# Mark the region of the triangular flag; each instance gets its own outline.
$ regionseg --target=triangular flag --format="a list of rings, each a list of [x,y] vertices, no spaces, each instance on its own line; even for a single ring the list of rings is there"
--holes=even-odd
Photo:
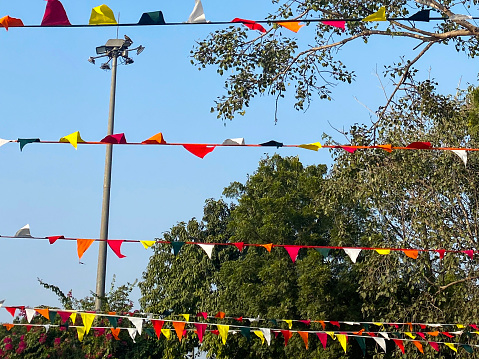
[[[70,312],[63,311],[59,311],[56,313],[60,316],[62,324],[63,324],[71,317],[72,313]]]
[[[300,335],[304,342],[306,349],[307,351],[308,349],[308,334],[310,333],[306,332],[298,331],[299,336]]]
[[[8,28],[11,27],[20,27],[24,26],[24,25],[21,19],[15,18],[9,16],[5,16],[1,18],[0,19],[0,25],[2,25],[8,32]]]
[[[162,11],[156,11],[154,12],[143,13],[138,23],[138,25],[166,25]]]
[[[202,317],[206,320],[208,316],[207,313],[208,312],[200,312],[195,316],[200,317],[200,316]]]
[[[344,334],[337,334],[336,336],[344,351],[346,354],[347,346],[347,336]]]
[[[388,249],[376,249],[376,252],[382,255],[386,255],[390,254],[390,250]]]
[[[73,312],[70,317],[72,321],[72,324],[75,325],[76,317],[77,317],[77,313],[75,312]]]
[[[20,229],[15,233],[14,237],[21,238],[30,238],[32,237],[30,232],[30,228],[29,224],[26,224],[25,226]]]
[[[283,147],[283,143],[273,140],[267,142],[259,144],[261,146],[271,147],[275,147],[280,148],[278,147]]]
[[[161,330],[164,324],[164,321],[158,320],[151,320],[154,330],[159,340],[161,335]]]
[[[363,356],[367,355],[366,354],[366,347],[365,338],[359,337],[355,337],[355,338],[357,341],[363,353]]]
[[[372,148],[377,148],[382,149],[390,153],[392,152],[392,145],[390,144],[386,144],[388,145],[380,145],[372,146]]]
[[[127,257],[121,253],[121,246],[124,241],[125,240],[107,240],[107,242],[110,247],[115,254],[121,259]],[[140,334],[141,336],[141,332],[140,330]]]
[[[378,332],[378,334],[379,334],[384,337],[384,338],[389,340],[390,338],[389,339],[389,334],[386,332]]]
[[[398,347],[399,347],[403,354],[405,353],[404,346],[404,344],[402,340],[394,339],[392,339]]]
[[[80,260],[86,251],[91,245],[94,241],[93,239],[77,239],[77,251],[79,259]]]
[[[81,313],[81,317],[83,322],[83,325],[85,329],[85,333],[88,334],[91,328],[93,322],[96,316],[96,314],[90,313]]]
[[[469,20],[474,18],[470,15],[458,14],[454,14],[450,16],[449,15],[448,19],[454,21],[456,21]]]
[[[226,139],[222,144],[222,145],[233,146],[244,146],[245,144],[244,138],[235,138],[231,139]]]
[[[205,251],[209,258],[210,259],[212,259],[212,254],[214,246],[214,244],[210,244],[198,243],[198,247],[199,246]]]
[[[431,149],[432,147],[430,142],[412,142],[414,143],[410,143],[406,148],[413,149]]]
[[[174,327],[179,340],[181,343],[182,336],[183,338],[183,334],[184,328],[186,323],[184,322],[172,322],[173,326]]]
[[[472,250],[463,250],[465,251],[461,251],[466,254],[467,254],[467,255],[471,260],[473,259],[474,251]]]
[[[20,146],[20,147],[21,152],[23,149],[27,144],[40,142],[40,140],[39,138],[25,139],[20,139],[20,138],[16,141],[18,142]],[[1,18],[0,21],[1,23]]]
[[[263,33],[266,33],[266,29],[260,24],[254,21],[244,19],[236,18],[231,21],[233,23],[241,23],[251,30],[257,30]]]
[[[200,343],[202,343],[204,334],[205,334],[207,326],[207,324],[204,324],[197,323],[193,324],[195,325],[198,337]]]
[[[429,22],[430,18],[430,10],[428,9],[424,10],[422,10],[414,14],[407,19],[410,21],[418,21]]]
[[[296,33],[300,30],[300,28],[304,26],[305,25],[300,24],[300,22],[278,22],[277,24],[290,30]]]
[[[467,151],[463,150],[452,150],[463,162],[466,167],[467,165],[467,161],[468,157],[467,155]]]
[[[416,332],[417,336],[418,335],[423,339],[425,339],[426,338],[424,333],[420,332]]]
[[[229,325],[217,325],[218,331],[224,345],[226,344],[226,342],[229,330]]]
[[[343,249],[345,252],[350,258],[353,263],[356,263],[357,258],[359,254],[361,251],[361,249],[355,248],[343,248]]]
[[[443,259],[446,252],[446,250],[445,250],[439,249],[441,250],[436,250],[437,254],[438,252],[440,256],[440,259]]]
[[[181,314],[181,316],[183,316],[186,322],[189,322],[190,316],[189,314]]]
[[[166,144],[166,140],[165,142],[162,132],[158,133],[148,139],[144,141],[142,141],[142,144]]]
[[[85,334],[85,328],[83,327],[76,327],[77,331],[78,338],[80,342],[82,342]]]
[[[253,332],[255,333],[254,334],[258,336],[261,340],[261,341],[263,345],[265,340],[263,332],[259,330],[257,330]]]
[[[215,315],[215,319],[216,318],[224,319],[225,317],[225,313],[220,311],[221,312],[219,312]]]
[[[14,324],[3,324],[3,326],[8,330],[6,331],[10,331],[14,326]]]
[[[326,21],[321,21],[322,24],[339,28],[343,30],[344,32],[345,28],[345,23],[347,23],[343,20],[336,21],[330,20],[324,20]]]
[[[340,148],[348,152],[349,153],[354,153],[357,149],[356,147],[348,146],[334,146],[334,148]]]
[[[439,344],[436,342],[428,342],[433,349],[438,352],[439,352],[440,348],[439,350]]]
[[[334,332],[332,332],[329,331],[325,333],[328,334],[334,341],[336,338],[336,336]]]
[[[27,334],[29,331],[30,333],[31,328],[32,330],[32,325],[26,325]]]
[[[204,145],[200,144],[183,144],[183,147],[188,151],[194,155],[198,157],[203,158],[215,149],[215,146]]]
[[[318,252],[325,258],[329,255],[330,249],[331,248],[316,248],[314,249]]]
[[[89,25],[96,25],[113,24],[117,24],[113,11],[106,5],[105,4],[92,8],[91,16],[89,21]]]
[[[178,255],[178,254],[182,247],[185,243],[180,241],[175,241],[171,243],[172,247],[173,247],[173,251],[175,256]]]
[[[384,338],[373,337],[373,338],[376,342],[383,350],[386,354],[386,343]]]
[[[362,21],[366,22],[371,21],[386,21],[387,19],[386,20],[385,10],[386,10],[384,6],[382,6],[378,11],[362,19]]]
[[[127,328],[128,331],[130,336],[134,343],[136,343],[135,339],[137,334],[137,329],[135,328]]]
[[[427,334],[432,336],[436,337],[440,334],[439,331],[435,331],[433,332],[427,332]]]
[[[310,150],[317,151],[322,148],[321,144],[319,142],[315,142],[315,143],[306,144],[302,144],[298,146],[298,147]]]
[[[124,133],[118,133],[120,134],[115,134],[109,135],[103,138],[100,142],[104,143],[115,144],[127,144],[127,142]]]
[[[268,243],[270,244],[260,245],[265,248],[266,248],[268,252],[271,252],[271,250],[273,246],[273,245],[272,243]]]
[[[0,147],[7,143],[12,142],[11,140],[7,140],[3,139],[0,138]]]
[[[44,15],[41,26],[50,26],[67,25],[71,25],[64,8],[61,2],[57,0],[48,0],[46,5],[46,9]]]
[[[161,333],[164,335],[167,340],[170,340],[171,336],[171,330],[169,329],[161,329]]]
[[[442,335],[444,335],[449,338],[452,338],[455,337],[447,332],[441,332]]]
[[[406,332],[403,334],[405,334],[412,339],[414,339],[417,337],[415,335],[410,332]]]
[[[66,237],[62,236],[51,236],[46,238],[48,239],[51,245],[55,243],[58,239],[63,239]]]
[[[246,337],[248,341],[251,339],[250,332],[251,334],[251,331],[249,327],[241,327],[240,330],[241,334],[245,337]]]
[[[288,330],[280,330],[280,331],[284,338],[285,346],[287,346],[289,340],[292,336],[292,332],[291,332]]]
[[[421,353],[424,353],[422,345],[419,341],[414,341],[416,340],[412,341],[413,343],[418,349]]]
[[[264,328],[260,328],[260,329],[263,334],[265,339],[268,344],[268,347],[271,343],[271,330],[269,329]]]
[[[110,323],[113,327],[114,328],[116,329],[118,325],[118,318],[114,316],[107,316],[107,318]]]
[[[36,313],[35,309],[27,308],[25,309],[27,321],[29,324],[33,318],[34,317]]]
[[[58,312],[50,310],[49,314],[50,316],[50,322],[53,326],[55,323],[55,321],[57,313]]]
[[[457,348],[453,345],[455,344],[449,343],[444,343],[444,345],[445,345],[455,352],[457,352]]]
[[[328,337],[326,333],[316,333],[324,349],[326,349],[327,343],[327,337]]]
[[[301,246],[284,246],[284,248],[288,253],[293,263],[295,263],[296,260],[300,249],[303,247]]]
[[[407,249],[409,250],[403,250],[403,252],[406,256],[411,258],[413,259],[417,259],[419,252],[418,250],[411,250]]]
[[[187,21],[187,23],[205,23],[206,21],[204,12],[201,0],[195,0],[195,4],[194,8]]]
[[[77,144],[80,143],[84,143],[85,141],[81,138],[80,133],[79,131],[78,131],[63,137],[61,138],[60,138],[59,142],[64,143],[70,143],[76,150],[77,148]],[[50,3],[51,0],[49,0]]]
[[[243,251],[245,244],[244,246],[244,242],[236,242],[232,244],[241,252]]]
[[[290,320],[284,320],[284,323],[285,321],[288,325],[289,329],[292,329],[292,322],[294,321]]]
[[[473,353],[473,348],[469,345],[465,344],[461,344],[461,345],[465,351],[471,354]]]
[[[131,317],[129,317],[130,322],[135,326],[137,330],[140,335],[142,334],[143,320],[143,318]]]
[[[330,325],[331,324],[339,328],[340,328],[340,323],[336,321],[330,321]]]
[[[42,316],[48,320],[50,320],[49,309],[47,308],[43,309],[35,309],[36,311],[37,312],[42,315]]]
[[[150,248],[152,246],[157,242],[155,241],[140,241],[140,242],[144,247],[146,249]]]

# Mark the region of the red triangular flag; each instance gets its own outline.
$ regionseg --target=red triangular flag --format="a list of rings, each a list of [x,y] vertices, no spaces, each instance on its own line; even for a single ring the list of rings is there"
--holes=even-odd
[[[15,317],[15,314],[17,307],[9,307],[5,306],[4,308],[13,316],[11,317]]]
[[[439,352],[439,344],[436,342],[429,342],[430,346],[435,350]]]
[[[284,338],[285,346],[287,346],[289,340],[292,336],[292,332],[291,332],[288,330],[280,330],[280,331]]]
[[[183,336],[184,328],[186,323],[184,322],[172,322],[173,326],[174,327],[180,343]]]
[[[68,18],[64,8],[61,2],[57,0],[48,0],[47,3],[45,13],[42,21],[41,26],[50,26],[67,25],[71,25]]]
[[[331,324],[339,328],[340,328],[340,323],[336,321],[330,321],[330,325]]]
[[[242,322],[243,321],[243,317],[241,316],[242,317],[233,318],[237,321]]]
[[[400,349],[404,355],[405,352],[404,347],[404,344],[402,340],[394,339],[392,339]]]
[[[422,330],[426,329],[427,326],[424,324],[419,324],[419,325]]]
[[[32,325],[26,325],[27,334],[29,331],[30,333],[31,328],[32,330]]]
[[[311,320],[307,319],[309,320],[299,320],[297,321],[305,324],[309,326],[311,322]]]
[[[323,346],[324,349],[326,349],[327,343],[327,339],[328,335],[325,333],[316,333],[320,341]]]
[[[479,330],[479,328],[474,324],[470,324],[470,326],[476,330]]]
[[[406,148],[413,149],[431,149],[432,147],[430,142],[412,142],[414,143],[410,143]]]
[[[464,250],[466,251],[461,251],[464,253],[468,255],[471,260],[473,259],[474,251],[472,250]]]
[[[441,332],[441,334],[442,334],[449,338],[452,338],[455,337],[447,332]]]
[[[296,260],[298,255],[299,250],[303,247],[299,246],[284,246],[285,249],[288,253],[290,257],[293,262],[294,264]]]
[[[215,315],[215,319],[216,318],[224,319],[225,317],[225,313],[220,311],[221,312],[219,312]]]
[[[207,312],[200,312],[199,314],[198,312],[196,316],[198,317],[200,316],[203,317],[206,321],[207,317]]]
[[[335,27],[342,29],[344,32],[345,28],[345,23],[347,23],[343,20],[339,21],[321,21],[322,24]]]
[[[72,312],[59,311],[56,313],[60,316],[62,324],[64,324],[71,316]]]
[[[232,244],[240,251],[241,253],[244,248],[244,242],[236,242]]]
[[[215,148],[215,146],[211,146],[198,144],[184,144],[183,147],[188,151],[198,157],[203,158],[209,153],[213,151]]]
[[[440,256],[440,259],[443,259],[446,252],[446,251],[442,249],[440,250],[436,250],[437,254],[438,252]]]
[[[261,25],[254,21],[244,19],[236,18],[231,21],[233,23],[241,23],[247,27],[252,30],[257,30],[263,33],[266,33],[266,29]]]
[[[158,338],[159,340],[161,335],[161,330],[163,326],[164,322],[165,321],[157,320],[151,320],[153,327]]]
[[[204,324],[196,323],[194,324],[197,330],[197,334],[199,339],[199,342],[202,343],[204,334],[206,330],[207,326],[207,324]]]
[[[66,237],[62,236],[49,236],[51,237],[47,237],[49,241],[50,244],[54,244],[58,239],[63,239]]]
[[[100,142],[104,143],[117,144],[125,144],[127,143],[126,140],[124,133],[118,133],[120,134],[115,134],[109,135],[102,139]]]
[[[306,332],[298,331],[298,333],[302,338],[305,344],[306,349],[308,349],[308,334],[310,333]]]
[[[121,246],[124,241],[125,240],[107,240],[107,242],[110,247],[113,251],[119,258],[122,258],[127,257],[121,253]]]

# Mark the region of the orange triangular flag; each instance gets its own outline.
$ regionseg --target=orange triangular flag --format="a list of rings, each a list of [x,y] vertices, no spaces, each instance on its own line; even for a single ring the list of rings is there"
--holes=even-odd
[[[271,252],[271,250],[273,246],[273,245],[272,243],[268,243],[270,244],[260,245],[265,248],[266,248],[268,252]]]
[[[417,259],[419,252],[418,250],[403,250],[404,254],[409,257],[413,259]]]
[[[226,314],[223,312],[219,311],[215,316],[215,318],[217,318],[224,319]]]
[[[45,309],[35,309],[36,312],[40,314],[48,320],[50,320],[49,313],[49,309],[47,308]]]
[[[419,341],[412,341],[413,343],[418,349],[421,353],[424,353],[422,345]]]
[[[386,144],[388,145],[379,145],[373,146],[373,148],[377,148],[382,149],[390,153],[392,152],[392,145],[390,144]]]
[[[155,135],[144,141],[142,141],[142,144],[166,144],[166,141],[165,141],[162,133],[160,132]]]
[[[439,331],[434,331],[436,332],[427,332],[427,334],[432,336],[437,337],[439,335]]]
[[[277,24],[290,30],[296,33],[300,30],[300,28],[304,26],[305,25],[300,25],[300,22],[278,22]]]
[[[14,326],[14,324],[3,324],[3,326],[8,330],[6,331],[10,331]]]
[[[298,331],[298,333],[302,338],[305,344],[306,349],[308,349],[308,332],[304,332]]]
[[[116,340],[120,340],[119,336],[120,330],[122,328],[110,328],[113,336]]]
[[[94,241],[93,239],[77,239],[77,251],[79,259],[80,260],[86,251],[91,245]]]
[[[179,340],[181,342],[184,330],[185,324],[187,323],[183,322],[172,322],[173,326],[174,327]]]
[[[322,325],[324,331],[326,329],[326,325],[324,321],[320,320],[321,321],[317,321]]]
[[[21,19],[13,18],[9,16],[5,16],[1,18],[0,19],[0,23],[8,32],[8,28],[11,27],[19,27],[24,26],[24,25]]]

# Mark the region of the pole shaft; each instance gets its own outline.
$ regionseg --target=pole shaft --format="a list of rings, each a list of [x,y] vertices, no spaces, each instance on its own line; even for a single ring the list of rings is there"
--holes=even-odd
[[[106,270],[107,258],[107,246],[109,219],[110,195],[111,181],[113,144],[106,144],[105,168],[103,194],[100,236],[98,261],[96,287],[95,310],[99,311],[101,309],[102,299],[105,295]],[[118,53],[114,53],[112,60],[112,74],[111,81],[110,100],[108,124],[108,129],[107,134],[112,136],[114,128],[115,101],[116,93],[116,85],[117,65]]]

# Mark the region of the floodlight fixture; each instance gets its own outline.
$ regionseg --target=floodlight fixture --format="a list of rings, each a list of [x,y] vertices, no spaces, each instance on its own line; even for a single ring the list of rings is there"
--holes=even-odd
[[[111,70],[110,66],[109,66],[108,62],[106,63],[102,63],[100,67],[100,69],[105,70]]]
[[[95,63],[95,58],[91,57],[87,60],[94,65]]]
[[[145,47],[141,45],[135,50],[137,51],[137,55],[141,54],[144,50],[145,48]]]
[[[125,65],[133,64],[134,62],[134,60],[128,57],[126,58],[125,59]]]

